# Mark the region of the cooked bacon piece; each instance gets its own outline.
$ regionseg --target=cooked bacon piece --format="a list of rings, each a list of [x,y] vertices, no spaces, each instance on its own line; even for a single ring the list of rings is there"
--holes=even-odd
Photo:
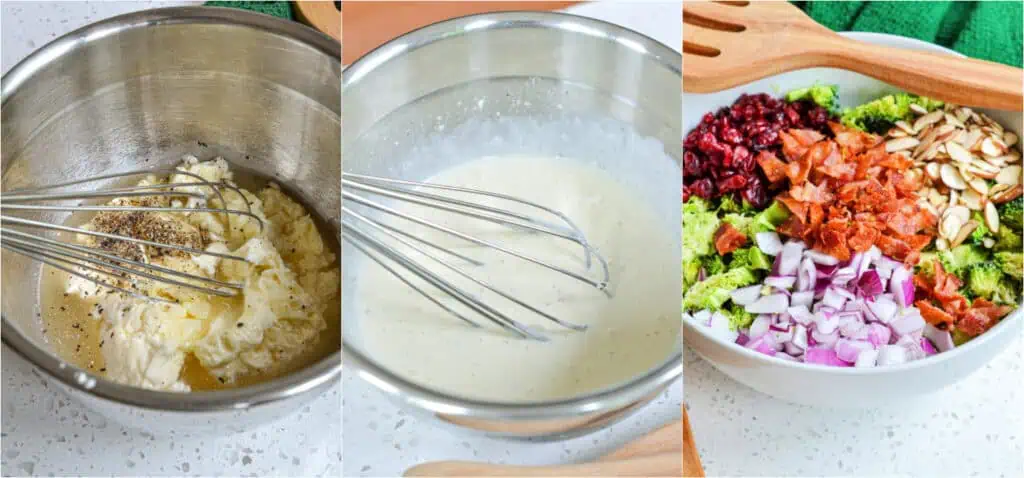
[[[776,228],[776,232],[782,235],[799,239],[804,240],[807,234],[813,232],[804,222],[794,214],[788,218],[779,226]]]
[[[955,318],[943,310],[936,307],[926,300],[917,300],[914,305],[920,310],[923,319],[928,323],[943,330],[948,330],[954,324]]]
[[[782,151],[787,160],[792,161],[798,160],[804,156],[810,146],[824,139],[824,135],[816,131],[807,129],[792,129],[785,131],[781,131],[779,135],[782,142]]]
[[[989,317],[977,309],[968,309],[956,322],[956,329],[961,331],[970,336],[978,336],[996,324],[996,320]]]
[[[904,261],[913,249],[905,242],[889,235],[883,234],[879,234],[875,242],[883,254],[897,261]]]
[[[822,224],[825,218],[825,214],[824,209],[821,204],[811,203],[808,209],[808,214],[807,225],[810,230],[818,230]]]
[[[820,250],[842,261],[850,260],[851,254],[847,239],[847,235],[850,224],[849,222],[840,220],[830,220],[822,226],[820,233]]]
[[[788,165],[787,175],[790,180],[790,184],[798,185],[807,180],[812,166],[812,160],[809,154],[804,154],[800,159],[790,162]]]
[[[746,235],[741,232],[729,223],[723,222],[716,232],[714,238],[715,248],[720,255],[724,255],[730,253],[744,245],[747,240]]]
[[[807,204],[804,203],[792,197],[790,193],[784,193],[781,195],[776,197],[776,200],[783,204],[789,210],[793,217],[797,218],[801,223],[805,223],[808,209]]]
[[[773,183],[783,180],[787,177],[787,172],[792,165],[788,165],[784,162],[777,158],[775,154],[766,150],[762,150],[755,159],[769,181]]]
[[[882,139],[881,137],[850,128],[848,128],[840,123],[830,122],[829,125],[835,136],[835,140],[845,151],[845,155],[856,155],[881,143]]]
[[[875,243],[879,235],[879,230],[863,223],[857,222],[854,225],[854,233],[849,237],[848,242],[851,249],[856,252],[866,252]]]
[[[842,155],[834,142],[829,141],[818,143],[811,147],[807,154],[811,157],[815,170],[825,175],[845,181],[853,180],[856,169],[856,165],[844,160]]]
[[[818,186],[810,182],[805,182],[801,185],[793,186],[790,191],[790,195],[794,200],[814,204],[827,204],[833,201],[834,197],[825,186]]]

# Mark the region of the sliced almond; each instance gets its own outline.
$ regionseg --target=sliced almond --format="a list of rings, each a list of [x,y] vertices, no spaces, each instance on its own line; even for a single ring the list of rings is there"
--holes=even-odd
[[[904,137],[889,140],[885,143],[886,151],[892,153],[899,151],[908,150],[915,147],[921,143],[917,138],[911,137]]]
[[[956,247],[963,243],[975,229],[980,225],[977,221],[970,220],[965,223],[961,227],[954,239],[950,240],[950,247]]]
[[[967,167],[967,169],[970,173],[976,176],[986,179],[994,179],[997,175],[997,173],[987,169],[981,169],[974,165]]]
[[[991,195],[991,201],[997,204],[1001,204],[1016,199],[1024,194],[1024,185],[1016,185],[996,195]]]
[[[924,115],[928,113],[927,109],[917,104],[911,103],[909,106],[910,110],[920,115]]]
[[[911,135],[897,128],[893,128],[885,134],[889,138],[902,138],[907,137]]]
[[[980,141],[984,138],[985,134],[979,129],[975,127],[969,130],[964,136],[963,140],[958,142],[967,150],[973,151],[980,148]]]
[[[971,153],[961,145],[955,142],[950,142],[945,144],[946,153],[955,161],[963,163],[968,163],[971,161],[972,157]]]
[[[1008,147],[1015,145],[1019,139],[1017,135],[1009,131],[1005,131],[1003,135],[1003,140]]]
[[[955,116],[961,123],[965,123],[970,117],[970,112],[963,108],[957,108],[955,111]]]
[[[959,128],[965,128],[965,125],[953,115],[949,113],[945,113],[944,118],[947,123],[955,126]]]
[[[947,163],[942,165],[940,169],[940,176],[943,183],[947,186],[953,189],[960,190],[967,188],[967,185],[964,179],[955,167]]]
[[[996,195],[1002,192],[1011,188],[1012,186],[1005,184],[1001,184],[997,183],[992,186],[989,190],[989,195]]]
[[[995,179],[997,183],[1013,186],[1021,183],[1021,178],[1022,168],[1018,165],[1014,165],[1003,168],[997,175]]]
[[[983,244],[985,248],[992,248],[995,244],[995,240],[991,238],[984,238],[983,240]]]
[[[985,206],[984,212],[984,216],[986,224],[990,231],[994,233],[998,232],[1000,226],[998,213],[995,206],[992,202],[988,202]]]
[[[988,194],[988,187],[987,182],[979,178],[975,178],[968,180],[968,184],[970,188],[979,194],[983,197]]]
[[[931,162],[925,166],[925,171],[928,176],[933,180],[938,180],[940,177],[940,167],[939,163]]]
[[[911,135],[915,135],[917,132],[910,124],[905,121],[900,120],[895,123],[896,128],[905,132]]]
[[[954,189],[950,189],[948,195],[949,200],[948,205],[952,207],[957,205],[959,201],[959,192]]]
[[[936,123],[943,118],[945,113],[941,110],[937,110],[930,113],[924,115],[917,119],[913,125],[914,129],[919,131],[929,125]]]
[[[970,220],[971,212],[968,208],[961,205],[956,205],[949,208],[948,215],[951,217],[956,217],[959,221],[958,227],[963,224]]]
[[[991,157],[1001,156],[1004,151],[997,143],[992,137],[987,137],[982,141],[981,148],[981,152],[985,155]]]
[[[935,135],[935,141],[940,143],[952,140],[957,134],[959,130],[953,125],[949,124],[945,124],[936,128]]]
[[[963,224],[963,222],[956,216],[952,215],[948,215],[942,222],[940,226],[941,237],[951,240],[956,237],[956,236]]]
[[[947,239],[939,237],[941,238],[936,239],[935,245],[937,250],[942,251],[947,250],[949,247],[949,243]]]
[[[977,211],[981,210],[985,201],[983,196],[973,189],[965,189],[961,195],[961,202],[971,210]]]

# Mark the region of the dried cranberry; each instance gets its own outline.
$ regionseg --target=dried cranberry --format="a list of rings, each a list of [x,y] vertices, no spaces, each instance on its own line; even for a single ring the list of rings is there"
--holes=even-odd
[[[731,195],[758,208],[766,207],[770,201],[769,183],[757,166],[755,156],[764,149],[781,157],[780,131],[791,128],[811,128],[830,136],[827,124],[831,117],[827,110],[808,102],[786,103],[780,99],[762,93],[741,96],[731,105],[705,114],[696,128],[689,132],[683,140],[684,154],[683,163],[684,185],[682,193],[684,200],[692,196],[713,199],[723,195]]]

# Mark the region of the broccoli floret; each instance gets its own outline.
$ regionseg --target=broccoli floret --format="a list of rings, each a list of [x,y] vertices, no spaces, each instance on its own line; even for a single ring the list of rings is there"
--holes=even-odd
[[[682,258],[684,262],[688,262],[699,257],[711,254],[713,250],[713,242],[714,234],[719,226],[720,222],[715,212],[708,210],[707,203],[699,198],[691,197],[682,207]]]
[[[753,220],[749,227],[745,232],[749,237],[753,238],[758,232],[772,232],[786,220],[791,214],[787,207],[778,201],[774,201],[769,207],[754,216]]]
[[[946,272],[952,273],[960,277],[964,276],[969,268],[974,264],[986,262],[988,258],[987,252],[983,249],[970,245],[963,244],[950,250],[939,252],[938,258]]]
[[[1024,221],[1024,195],[999,206],[998,211],[1001,225],[1006,226],[1015,231],[1019,232],[1023,229],[1022,224]]]
[[[728,265],[728,269],[740,268],[749,268],[753,270],[770,270],[772,265],[772,260],[756,246],[748,248],[738,249],[732,252],[732,258]]]
[[[730,328],[733,330],[750,327],[756,316],[746,311],[744,307],[734,304],[729,307],[727,315],[730,321]]]
[[[983,262],[974,264],[968,268],[968,277],[967,284],[974,297],[982,297],[991,300],[999,288],[1001,279],[1003,275],[1001,268],[993,262]]]
[[[809,100],[826,109],[833,111],[838,107],[838,85],[815,85],[810,87],[793,90],[786,94],[786,101],[791,102],[805,100]]]
[[[953,340],[955,346],[959,346],[971,340],[973,337],[969,335],[958,329],[954,329],[951,333]]]
[[[731,213],[749,215],[755,213],[756,209],[748,202],[744,200],[739,203],[731,196],[726,196],[721,199],[718,209],[719,213],[727,214]]]
[[[999,228],[995,235],[996,243],[992,249],[997,252],[1002,251],[1009,251],[1018,252],[1024,249],[1024,243],[1019,233],[1012,230],[1008,227],[999,227]]]
[[[699,272],[702,265],[700,259],[693,259],[689,261],[682,261],[683,281],[683,291],[687,290],[690,286],[696,282],[699,275]]]
[[[930,111],[942,106],[942,102],[923,97],[919,97],[903,93],[888,95],[868,103],[863,104],[852,109],[848,108],[843,111],[840,121],[846,126],[877,134],[885,134],[897,121],[910,119],[912,113],[910,109],[910,104],[916,104]]]
[[[722,217],[722,221],[730,224],[738,230],[748,236],[749,239],[753,239],[748,233],[753,222],[753,217],[735,213],[727,214]]]
[[[915,268],[915,272],[921,272],[930,277],[934,271],[934,262],[939,260],[939,253],[932,251],[927,252],[922,252],[918,263]]]
[[[721,256],[712,253],[712,255],[706,256],[701,259],[701,263],[706,275],[710,276],[718,274],[727,270]]]
[[[746,268],[736,268],[725,272],[711,276],[700,282],[695,283],[684,295],[682,303],[682,311],[693,311],[707,309],[713,311],[720,309],[724,303],[730,299],[730,293],[735,289],[753,284],[758,280],[751,270]]]
[[[971,219],[979,225],[972,231],[972,232],[968,240],[969,243],[979,247],[984,247],[984,241],[987,237],[995,240],[989,228],[985,225],[985,221],[980,212],[975,212]]]
[[[1024,275],[1024,252],[1015,252],[1005,251],[1003,252],[998,252],[993,255],[995,263],[999,265],[1003,273],[1020,281]]]
[[[995,303],[1000,304],[1012,305],[1016,306],[1019,302],[1021,287],[1021,282],[1004,276],[991,300]]]

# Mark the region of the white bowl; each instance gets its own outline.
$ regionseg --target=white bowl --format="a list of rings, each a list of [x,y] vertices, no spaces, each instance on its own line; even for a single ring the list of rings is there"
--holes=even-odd
[[[776,359],[709,335],[704,329],[687,322],[684,328],[685,343],[728,376],[759,391],[786,401],[807,405],[851,408],[878,406],[936,391],[959,381],[989,361],[1024,332],[1024,309],[1019,308],[995,327],[968,343],[951,351],[901,365],[866,369],[829,367],[792,362]],[[827,68],[815,68],[783,74],[714,94],[683,94],[683,131],[688,132],[698,125],[702,115],[733,103],[740,94],[765,92],[777,96],[793,89],[818,83],[838,85],[842,106],[853,106],[899,90],[878,80],[849,71]],[[875,44],[958,54],[948,49],[916,40],[892,35],[865,33],[843,33],[847,37]],[[1009,129],[1021,133],[1023,117],[1018,113],[984,111]]]

